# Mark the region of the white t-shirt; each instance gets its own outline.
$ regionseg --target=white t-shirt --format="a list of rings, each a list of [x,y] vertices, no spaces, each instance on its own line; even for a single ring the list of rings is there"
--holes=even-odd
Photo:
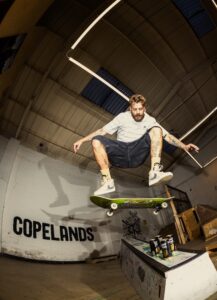
[[[116,132],[117,132],[117,139],[118,141],[127,142],[131,142],[136,140],[143,136],[149,129],[155,126],[162,128],[164,138],[168,132],[152,117],[146,113],[145,114],[144,118],[140,121],[139,122],[135,121],[133,117],[132,116],[130,111],[129,111],[118,114],[111,122],[110,122],[103,127],[103,128],[108,134],[112,134]]]

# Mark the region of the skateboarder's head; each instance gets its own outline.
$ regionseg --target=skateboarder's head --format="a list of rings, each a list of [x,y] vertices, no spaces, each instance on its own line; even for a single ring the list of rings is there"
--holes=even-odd
[[[131,114],[134,119],[136,122],[140,122],[144,117],[146,109],[145,110],[145,105],[146,101],[145,97],[139,94],[136,94],[131,96],[129,101]]]

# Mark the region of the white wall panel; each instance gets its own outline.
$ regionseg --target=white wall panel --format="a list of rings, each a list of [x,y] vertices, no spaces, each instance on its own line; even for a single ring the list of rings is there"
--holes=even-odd
[[[105,211],[90,204],[89,197],[96,185],[96,174],[88,171],[84,171],[60,161],[52,159],[40,153],[31,150],[22,146],[19,146],[10,175],[10,179],[8,183],[3,215],[2,246],[3,253],[10,254],[33,259],[63,261],[72,261],[83,260],[89,257],[94,253],[101,256],[113,254],[117,253],[119,248],[119,236],[121,232],[119,224],[119,216],[113,218],[108,220],[105,216]],[[115,228],[114,239],[112,231],[107,230],[108,221],[110,228]],[[70,230],[74,232],[74,235],[69,233]]]

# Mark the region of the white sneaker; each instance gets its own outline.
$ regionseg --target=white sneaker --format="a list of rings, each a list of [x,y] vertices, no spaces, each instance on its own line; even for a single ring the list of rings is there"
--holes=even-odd
[[[109,180],[104,182],[103,181],[101,187],[94,192],[95,197],[96,196],[105,194],[110,193],[115,191],[115,189],[114,180],[112,179]]]
[[[162,165],[158,164],[155,167],[154,165],[154,170],[151,170],[149,173],[149,186],[157,185],[158,184],[169,181],[170,180],[173,178],[173,173],[171,172],[162,172]]]

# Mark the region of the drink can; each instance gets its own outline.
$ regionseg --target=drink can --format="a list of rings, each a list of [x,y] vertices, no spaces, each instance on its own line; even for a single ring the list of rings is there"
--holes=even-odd
[[[151,239],[149,243],[150,247],[151,254],[154,256],[156,255],[156,244],[154,239]]]
[[[150,243],[151,254],[154,256],[155,255],[159,254],[160,252],[160,246],[159,248],[158,243],[156,239],[151,239],[149,243]]]
[[[172,235],[167,235],[167,238],[166,236],[169,250],[171,253],[172,255],[172,253],[175,249],[175,245],[174,240]]]
[[[168,247],[167,242],[165,239],[162,239],[161,243],[161,247],[163,256],[163,258],[165,258],[169,257]]]
[[[169,241],[170,240],[166,239],[167,248],[169,256],[172,256],[172,253]]]
[[[157,235],[156,237],[155,235],[155,240],[157,240],[159,248],[161,248],[161,240],[163,239],[162,236],[163,235]]]
[[[155,237],[154,241],[155,245],[155,251],[156,255],[159,254],[161,249],[157,239]]]

